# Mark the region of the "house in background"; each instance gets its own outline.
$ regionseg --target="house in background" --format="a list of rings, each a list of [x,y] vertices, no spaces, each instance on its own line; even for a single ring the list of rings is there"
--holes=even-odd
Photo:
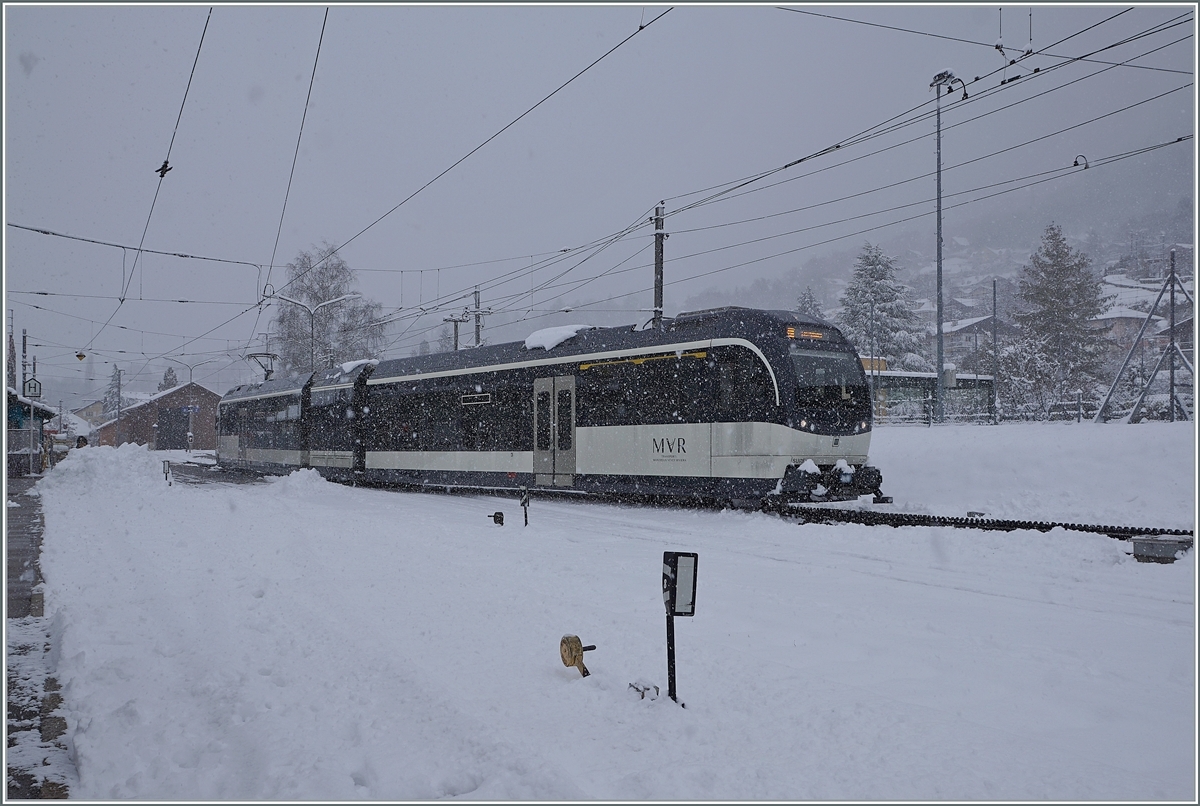
[[[7,476],[23,476],[33,472],[38,473],[43,471],[43,451],[45,422],[58,415],[56,410],[20,395],[15,388],[8,387],[6,408],[7,420]]]
[[[980,316],[943,322],[943,348],[946,361],[961,364],[967,356],[992,343],[993,316],[989,314],[985,316]],[[1004,339],[1016,337],[1019,333],[1018,327],[996,318],[996,333],[999,338]],[[931,351],[936,349],[936,333],[931,333]]]
[[[1114,306],[1108,311],[1090,320],[1089,327],[1103,334],[1112,344],[1110,352],[1123,357],[1128,353],[1146,321],[1148,313],[1121,306]],[[1163,320],[1158,316],[1154,317],[1146,331],[1148,335],[1155,332],[1162,326]]]
[[[152,450],[181,450],[189,447],[200,450],[215,450],[217,441],[215,423],[220,395],[196,383],[188,383],[157,394],[142,402],[121,411],[119,420],[113,419],[94,428],[92,432],[92,444],[113,446],[130,442],[148,446]],[[188,444],[188,433],[193,435],[192,445]]]
[[[72,414],[86,421],[93,426],[101,423],[110,418],[105,413],[103,407],[103,400],[97,400],[83,407],[72,410]]]
[[[1185,318],[1177,319],[1174,331],[1174,339],[1188,361],[1194,365],[1194,341],[1193,316],[1189,315]],[[1164,324],[1161,330],[1154,333],[1154,338],[1165,348],[1170,342],[1172,330],[1169,324]]]

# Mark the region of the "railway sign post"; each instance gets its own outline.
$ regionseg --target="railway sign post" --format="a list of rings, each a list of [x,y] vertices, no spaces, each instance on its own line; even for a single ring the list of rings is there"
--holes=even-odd
[[[29,417],[27,421],[27,427],[29,431],[29,443],[28,466],[30,475],[34,473],[33,457],[35,449],[34,422],[34,409],[32,401],[41,397],[42,393],[41,383],[33,376],[24,381],[22,388],[23,395],[30,400],[29,409]],[[34,361],[34,372],[36,372],[36,355]]]
[[[694,617],[697,567],[697,553],[667,552],[663,554],[663,597],[666,610],[667,630],[668,693],[671,699],[677,702],[675,666],[674,622],[675,616]]]

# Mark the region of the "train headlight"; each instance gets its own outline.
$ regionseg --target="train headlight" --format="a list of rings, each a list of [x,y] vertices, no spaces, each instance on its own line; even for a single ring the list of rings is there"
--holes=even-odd
[[[800,422],[800,426],[802,430],[803,429],[806,428],[808,424],[806,420],[802,419]]]

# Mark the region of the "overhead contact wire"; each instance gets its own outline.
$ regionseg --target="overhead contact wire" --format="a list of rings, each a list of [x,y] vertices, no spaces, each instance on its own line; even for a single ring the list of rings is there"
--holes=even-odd
[[[424,184],[382,215],[332,251],[307,271],[312,270],[390,215],[435,182],[447,174],[497,137],[543,104],[567,86],[587,72],[644,30],[662,18],[675,7],[671,7],[623,39],[591,63],[517,117],[474,148],[447,168]],[[289,283],[280,288],[286,288]]]
[[[166,174],[164,170],[160,176],[135,257],[127,279],[122,288],[117,307],[102,326],[85,345],[83,349],[87,349],[104,330],[112,320],[123,305],[138,264],[144,242],[162,184]],[[166,158],[164,162],[164,168],[168,166],[170,156],[186,102],[213,9],[210,7],[206,19],[192,68],[189,77],[175,126],[169,144]]]

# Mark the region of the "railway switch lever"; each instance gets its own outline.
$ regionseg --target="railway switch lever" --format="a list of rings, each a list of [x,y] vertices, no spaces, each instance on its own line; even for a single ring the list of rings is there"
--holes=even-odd
[[[597,649],[596,645],[582,645],[581,640],[575,635],[568,634],[563,636],[560,642],[560,655],[564,666],[577,668],[583,677],[591,675],[583,661],[583,652]]]

